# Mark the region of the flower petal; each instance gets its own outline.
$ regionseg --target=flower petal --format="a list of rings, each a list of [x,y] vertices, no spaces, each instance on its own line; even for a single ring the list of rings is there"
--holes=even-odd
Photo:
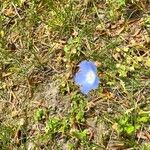
[[[79,65],[80,69],[83,70],[89,70],[87,71],[91,70],[95,72],[96,74],[97,70],[96,66],[93,62],[89,61],[85,60],[86,61],[82,61]]]
[[[80,89],[83,94],[89,94],[87,93],[93,89],[97,89],[100,81],[99,82],[99,77],[97,75],[97,70],[96,66],[93,62],[85,60],[86,61],[82,61],[79,65],[80,69],[79,68],[79,72],[76,73],[74,79],[75,83],[79,85],[80,85]]]
[[[85,80],[86,83],[92,85],[94,83],[97,76],[95,72],[90,70],[89,70],[86,75]]]
[[[80,86],[80,89],[83,94],[88,94],[88,92],[92,89],[88,86]]]
[[[97,76],[92,86],[92,89],[97,89],[99,85],[100,82],[98,77]]]
[[[84,94],[88,94],[89,91],[93,90],[98,88],[99,83],[99,79],[98,76],[95,80],[95,81],[92,85],[87,83],[81,85],[80,88],[81,92]]]
[[[80,71],[78,72],[77,72],[74,78],[75,83],[81,85],[82,85],[83,81],[84,83],[85,76],[86,74]]]
[[[87,76],[90,71],[91,70],[85,70],[87,69],[82,70],[80,69],[75,75],[74,79],[75,83],[81,85],[86,83],[84,82],[87,82],[86,78],[87,80]],[[96,74],[92,71],[94,75],[93,76]],[[87,84],[88,84],[89,83],[87,83]]]

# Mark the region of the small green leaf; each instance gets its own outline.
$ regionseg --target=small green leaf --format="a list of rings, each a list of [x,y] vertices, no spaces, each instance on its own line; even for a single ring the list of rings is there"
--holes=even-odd
[[[126,128],[125,126],[125,132],[126,130],[127,134],[132,134],[135,130],[134,126],[133,126],[129,124]]]
[[[148,58],[145,64],[146,66],[150,67],[150,58]]]
[[[34,117],[36,121],[40,121],[42,118],[44,114],[44,113],[43,109],[38,109],[35,113]]]
[[[145,116],[138,118],[138,122],[144,122],[144,123],[148,122],[149,118],[148,116]]]
[[[119,124],[122,125],[126,125],[126,124],[128,121],[128,117],[126,115],[124,118],[120,119]]]
[[[84,116],[84,112],[83,111],[79,111],[76,116],[76,119],[80,122],[84,122],[85,120]]]
[[[85,130],[83,131],[75,131],[74,134],[75,137],[81,140],[86,140],[87,138],[87,131]]]

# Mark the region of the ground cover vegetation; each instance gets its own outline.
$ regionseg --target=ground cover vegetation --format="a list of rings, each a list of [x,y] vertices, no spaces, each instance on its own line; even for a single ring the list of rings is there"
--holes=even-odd
[[[0,150],[7,150],[80,150],[149,150],[150,148],[150,45],[150,0],[1,0],[0,3]],[[98,76],[100,79],[100,83],[98,89],[90,91],[87,95],[82,94],[79,88],[74,82],[74,76],[78,69],[78,64],[84,60],[89,60],[96,63]]]

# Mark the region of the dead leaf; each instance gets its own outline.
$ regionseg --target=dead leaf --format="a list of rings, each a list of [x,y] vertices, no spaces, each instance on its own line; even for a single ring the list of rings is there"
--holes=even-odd
[[[7,17],[14,15],[15,14],[13,9],[12,8],[12,7],[9,8],[4,10],[4,15],[9,16]]]

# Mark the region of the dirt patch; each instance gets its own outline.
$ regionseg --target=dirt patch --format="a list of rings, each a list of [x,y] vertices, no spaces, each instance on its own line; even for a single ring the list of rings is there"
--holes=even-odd
[[[34,104],[36,104],[40,105],[48,109],[50,117],[51,116],[65,116],[67,113],[70,106],[70,101],[68,96],[63,97],[61,96],[59,91],[60,81],[58,80],[53,80],[49,81],[42,83],[38,89],[35,93],[33,97],[33,101],[32,103],[34,107],[38,106]]]

